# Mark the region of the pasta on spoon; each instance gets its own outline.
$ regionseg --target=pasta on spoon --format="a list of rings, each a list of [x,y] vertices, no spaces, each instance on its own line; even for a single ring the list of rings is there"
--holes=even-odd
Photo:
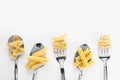
[[[33,71],[33,75],[32,80],[36,80],[37,76],[38,69],[44,66],[48,61],[48,59],[46,57],[46,50],[47,50],[43,45],[42,43],[36,43],[32,49],[30,53],[30,56],[27,57],[28,61],[28,64],[27,62],[26,66],[29,71]]]
[[[13,38],[12,39],[13,41],[7,43],[9,50],[9,54],[11,58],[15,60],[16,58],[25,52],[24,49],[23,42],[21,38],[16,35],[15,35],[11,37]]]
[[[28,64],[27,62],[26,66],[30,72],[31,71],[32,71],[38,68],[48,62],[48,59],[46,57],[46,50],[48,49],[44,48],[40,50],[36,52],[35,52],[31,55],[27,57],[28,61]]]
[[[83,75],[83,70],[84,70],[91,66],[94,62],[94,60],[92,60],[92,51],[91,53],[90,49],[87,44],[84,44],[80,46],[77,51],[74,58],[74,62],[73,65],[77,68],[78,68],[80,72],[79,71],[79,75],[78,80],[82,80],[81,79]]]

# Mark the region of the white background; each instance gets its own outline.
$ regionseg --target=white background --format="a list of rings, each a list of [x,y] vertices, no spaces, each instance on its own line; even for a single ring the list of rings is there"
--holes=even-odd
[[[29,73],[24,65],[28,62],[26,58],[29,54],[32,48],[35,43],[40,42],[42,43],[48,48],[47,53],[47,58],[49,59],[49,63],[46,64],[43,68],[39,69],[38,78],[38,80],[60,80],[60,76],[59,65],[55,59],[52,48],[52,40],[54,36],[63,34],[67,34],[67,45],[68,43],[67,50],[67,59],[64,66],[65,66],[66,80],[77,80],[79,70],[73,67],[72,62],[73,64],[73,59],[76,51],[79,46],[84,43],[88,44],[90,46],[91,50],[94,54],[93,59],[95,60],[95,64],[89,68],[84,71],[84,73],[83,80],[103,80],[102,75],[103,77],[103,69],[102,62],[99,60],[98,55],[97,44],[99,37],[103,34],[109,34],[111,38],[112,42],[111,57],[109,61],[108,62],[109,80],[115,80],[120,79],[119,75],[120,67],[119,63],[120,59],[120,55],[119,51],[120,49],[119,44],[120,46],[120,40],[119,36],[120,32],[119,30],[120,24],[120,4],[119,0],[18,0],[0,0],[0,80],[14,80],[13,72],[14,68],[14,63],[10,58],[8,55],[8,50],[6,45],[8,39],[11,35],[16,34],[22,37],[24,41],[25,45],[25,54],[20,57],[18,65],[19,69],[19,80],[32,80],[32,73],[33,72]]]

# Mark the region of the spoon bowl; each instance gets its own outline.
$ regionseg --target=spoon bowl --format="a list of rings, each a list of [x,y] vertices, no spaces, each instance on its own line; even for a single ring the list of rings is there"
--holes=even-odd
[[[42,43],[36,43],[33,47],[30,53],[30,57],[31,56],[36,52],[43,49],[44,47]],[[37,76],[38,69],[44,66],[44,65],[41,66],[35,69],[33,73],[33,77],[32,80],[36,80]]]
[[[18,57],[14,60],[15,62],[14,75],[14,80],[18,80],[18,60],[17,62],[18,58],[19,57],[21,57],[19,56],[21,55],[17,56]],[[20,36],[16,35],[12,35],[8,40],[8,43],[10,43],[14,41],[14,39],[13,41],[14,36],[17,36],[22,42],[23,40]],[[24,44],[20,46],[22,47],[23,48],[24,48]]]
[[[90,49],[87,44],[83,44],[79,47],[84,51],[87,49]],[[80,70],[80,68],[78,68],[80,72],[79,75],[78,80],[82,80],[81,79],[83,75],[83,70]],[[74,58],[74,62],[76,62],[76,57],[80,55],[78,53],[77,50]],[[88,60],[88,61],[92,61],[90,60],[92,59]]]

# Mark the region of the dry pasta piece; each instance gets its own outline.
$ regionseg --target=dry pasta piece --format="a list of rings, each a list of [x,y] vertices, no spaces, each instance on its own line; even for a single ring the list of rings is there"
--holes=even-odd
[[[92,54],[90,50],[88,49],[87,49],[84,51],[80,48],[79,47],[77,51],[78,55],[75,59],[76,60],[73,64],[74,66],[80,68],[82,70],[86,69],[87,68],[93,64],[95,62],[91,59],[92,55]]]
[[[28,56],[29,61],[36,62],[36,61],[39,62],[46,62],[47,61],[45,57],[40,57],[32,56]]]
[[[66,49],[67,44],[65,40],[66,35],[61,35],[63,36],[55,37],[54,37],[53,41],[53,45],[54,49],[64,49],[62,50]]]
[[[110,48],[111,47],[111,43],[110,38],[108,35],[103,35],[105,36],[101,36],[99,41],[98,44],[99,48],[103,49]]]
[[[13,35],[13,41],[21,41],[21,38],[15,35],[14,37]]]
[[[27,57],[28,61],[28,64],[27,62],[26,66],[30,72],[31,71],[32,71],[38,68],[48,62],[48,59],[46,57],[46,48],[44,48],[34,53],[33,54],[33,55]]]
[[[23,43],[23,42],[19,37],[15,36],[13,38],[13,42],[7,43],[9,50],[9,54],[11,58],[15,60],[18,56],[24,53],[24,48],[22,47]]]

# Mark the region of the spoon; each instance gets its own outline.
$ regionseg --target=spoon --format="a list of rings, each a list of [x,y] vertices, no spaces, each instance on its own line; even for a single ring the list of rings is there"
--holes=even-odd
[[[83,44],[79,47],[84,51],[87,49],[90,49],[87,44]],[[81,71],[79,67],[80,73],[79,74],[78,80],[81,80],[83,75],[83,71],[82,69]],[[75,58],[80,55],[78,54],[77,50],[74,58],[74,62],[76,62],[76,59]],[[88,61],[92,61],[90,60],[92,59],[88,60]]]
[[[20,56],[21,55],[17,56],[17,58],[13,61],[15,62],[14,75],[14,80],[18,80],[18,59]],[[17,36],[22,42],[22,38],[20,36],[16,35],[13,35],[8,39],[8,43],[14,42],[13,41],[14,36]],[[20,47],[24,48],[24,44]]]
[[[30,53],[30,57],[31,56],[36,52],[43,49],[44,47],[42,43],[36,43],[33,47]],[[38,68],[34,70],[32,80],[36,80],[37,79],[37,75],[38,69],[44,66],[43,64],[42,66],[41,66]]]

